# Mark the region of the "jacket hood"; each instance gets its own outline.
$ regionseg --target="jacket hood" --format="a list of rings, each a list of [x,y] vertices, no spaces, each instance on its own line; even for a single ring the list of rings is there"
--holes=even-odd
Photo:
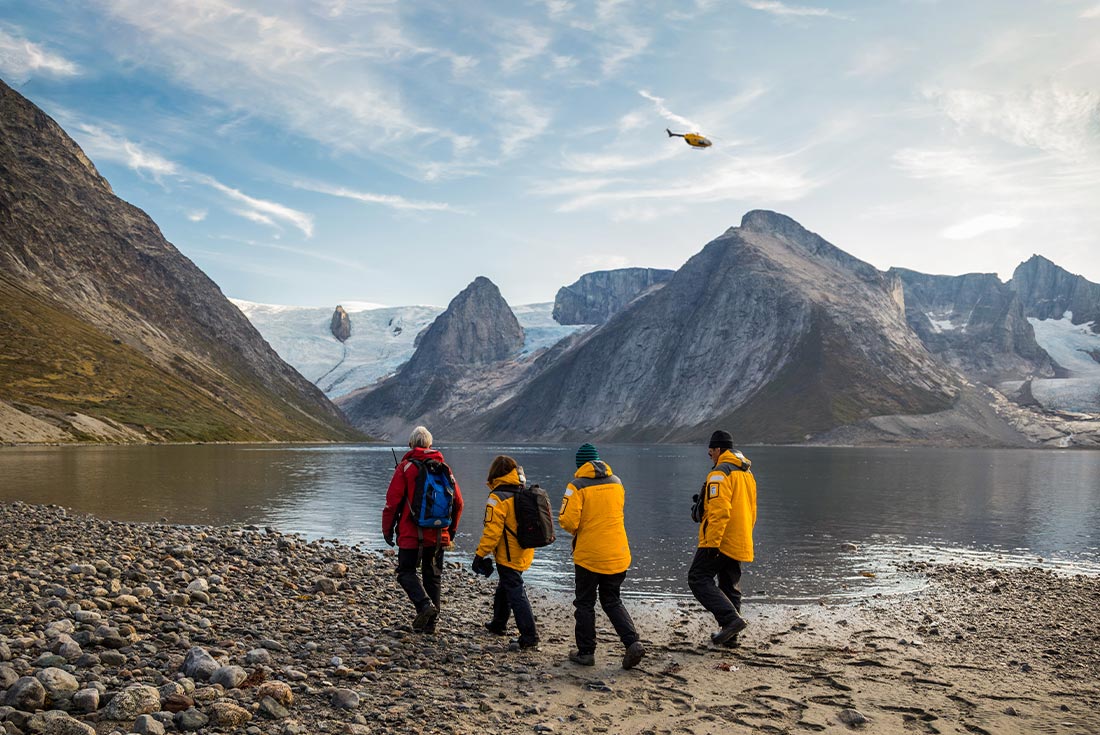
[[[586,462],[586,463],[576,470],[574,477],[579,478],[600,479],[598,478],[610,477],[613,473],[610,467],[607,463],[600,460]]]
[[[729,463],[747,469],[751,469],[751,461],[738,450],[725,450],[719,457],[716,464]]]
[[[433,459],[441,462],[444,461],[442,453],[433,448],[426,448],[417,447],[409,451],[402,457],[402,461],[416,460],[425,461]]]
[[[518,474],[518,469],[514,469],[502,476],[498,477],[487,483],[491,491],[494,490],[501,486],[519,486],[520,482]]]

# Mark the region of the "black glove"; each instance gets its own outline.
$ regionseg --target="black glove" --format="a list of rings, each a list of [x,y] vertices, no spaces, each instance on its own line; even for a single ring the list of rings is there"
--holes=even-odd
[[[392,547],[396,544],[395,543],[392,531],[384,534],[384,539],[387,544]]]
[[[472,563],[472,568],[475,573],[487,577],[492,575],[494,569],[492,560],[490,558],[482,556],[475,556]]]

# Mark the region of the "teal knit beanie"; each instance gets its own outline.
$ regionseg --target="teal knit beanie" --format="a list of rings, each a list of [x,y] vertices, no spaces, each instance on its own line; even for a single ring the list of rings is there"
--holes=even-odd
[[[600,460],[598,451],[596,447],[589,443],[584,443],[578,450],[575,457],[577,467],[579,468],[587,462]]]

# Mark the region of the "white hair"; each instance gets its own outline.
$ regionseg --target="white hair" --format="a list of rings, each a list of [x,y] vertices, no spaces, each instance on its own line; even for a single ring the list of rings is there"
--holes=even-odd
[[[431,448],[433,441],[433,437],[429,430],[423,426],[416,426],[413,430],[409,437],[408,444],[409,448]]]

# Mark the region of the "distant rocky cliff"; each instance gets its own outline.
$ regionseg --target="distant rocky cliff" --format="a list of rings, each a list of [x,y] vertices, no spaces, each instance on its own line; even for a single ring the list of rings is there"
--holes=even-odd
[[[334,337],[341,342],[346,342],[351,335],[351,328],[350,317],[342,305],[338,305],[333,314],[330,323],[330,330]]]
[[[932,276],[897,269],[884,273],[841,250],[784,215],[755,210],[692,258],[666,282],[643,289],[592,331],[574,333],[538,354],[516,353],[520,340],[507,305],[488,281],[478,278],[425,333],[414,356],[393,378],[340,399],[340,404],[358,427],[379,436],[400,437],[416,422],[427,422],[441,439],[498,441],[702,441],[716,426],[731,430],[739,442],[804,442],[838,444],[924,444],[954,446],[1100,446],[1100,418],[1014,403],[993,388],[970,381],[967,376],[990,383],[1011,375],[1049,375],[1053,364],[1023,315],[1020,298],[992,275]],[[1085,339],[1073,354],[1092,363],[1093,343]],[[1065,320],[1061,323],[1043,331],[1066,331]],[[1076,364],[1077,381],[1085,380],[1082,365]],[[598,280],[581,278],[595,291]]]
[[[663,287],[636,300],[523,387],[479,424],[483,436],[529,439],[699,440],[719,425],[728,428],[739,441],[800,441],[835,427],[880,414],[927,413],[949,408],[959,392],[951,372],[940,365],[907,327],[893,280],[806,230],[785,215],[756,210],[688,261]]]
[[[51,118],[0,81],[0,345],[0,400],[8,404],[3,416],[14,411],[53,426],[68,438],[125,441],[165,440],[326,440],[358,437],[323,394],[278,357],[248,321],[205,274],[166,241],[154,222],[142,211],[118,198],[82,151]],[[19,441],[35,441],[34,433],[0,432],[0,436]]]
[[[465,380],[487,372],[517,354],[524,343],[524,331],[496,286],[488,278],[478,277],[451,301],[447,308],[423,333],[411,358],[396,374],[375,387],[357,391],[338,399],[338,404],[356,427],[368,427],[375,436],[387,437],[399,434],[417,423],[428,422],[438,426],[454,413],[461,393],[456,387]],[[494,395],[474,395],[468,398],[486,405],[493,403]]]
[[[1060,319],[1067,310],[1073,314],[1072,320],[1073,324],[1093,323],[1092,330],[1100,334],[1100,284],[1091,282],[1081,276],[1070,273],[1052,262],[1038,255],[1033,255],[1030,259],[1019,265],[1014,272],[1010,285],[1017,294],[1024,307],[1026,316],[1041,319]]]
[[[644,268],[625,268],[614,270],[593,272],[584,275],[571,285],[560,288],[555,299],[553,317],[560,324],[602,324],[646,290],[669,280],[675,271]]]
[[[1052,360],[1036,341],[1033,328],[1026,318],[1018,295],[994,274],[969,274],[958,276],[929,275],[895,267],[889,271],[897,275],[903,283],[907,322],[931,352],[974,379],[992,385],[1007,380],[1054,376]]]

